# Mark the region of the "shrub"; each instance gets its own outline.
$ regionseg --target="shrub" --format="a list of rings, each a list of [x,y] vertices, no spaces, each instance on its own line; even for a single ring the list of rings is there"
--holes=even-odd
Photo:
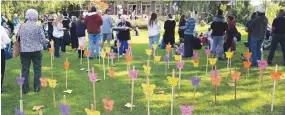
[[[131,25],[135,28],[136,27],[138,27],[140,29],[147,29],[148,21],[149,20],[140,19],[136,19],[138,20],[130,20]]]

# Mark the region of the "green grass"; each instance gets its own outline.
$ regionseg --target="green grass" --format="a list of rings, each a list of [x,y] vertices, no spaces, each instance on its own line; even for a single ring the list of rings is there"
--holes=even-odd
[[[194,89],[189,80],[189,76],[195,75],[196,70],[202,80],[201,83],[197,88],[194,115],[285,115],[285,89],[284,91],[285,83],[284,78],[277,82],[274,111],[270,112],[272,87],[273,82],[270,78],[270,73],[275,67],[268,67],[268,71],[265,72],[264,80],[260,91],[258,91],[258,84],[259,76],[257,68],[251,69],[249,78],[245,81],[245,72],[240,57],[240,53],[247,51],[242,42],[238,42],[237,52],[233,58],[233,67],[236,67],[238,71],[242,72],[241,78],[238,82],[237,91],[237,100],[234,100],[234,87],[227,86],[227,83],[232,81],[230,76],[227,75],[226,68],[226,61],[219,61],[217,66],[220,71],[222,78],[221,84],[218,88],[217,105],[214,105],[214,99],[213,90],[209,75],[205,74],[206,57],[203,50],[197,50],[200,54],[200,67],[194,68],[190,59],[185,60],[185,66],[182,72],[181,90],[176,87],[176,96],[174,110],[174,115],[180,115],[179,105],[191,105],[193,100],[192,98]],[[135,68],[140,70],[138,79],[135,81],[134,100],[135,108],[131,111],[123,105],[130,102],[131,86],[128,80],[128,76],[126,70],[126,63],[125,58],[122,58],[119,63],[115,59],[116,69],[115,67],[116,74],[115,78],[112,82],[108,76],[106,80],[101,80],[96,85],[97,109],[104,115],[106,114],[101,99],[106,97],[108,91],[115,102],[113,111],[110,113],[113,115],[143,115],[147,114],[147,101],[143,93],[141,86],[146,80],[142,67],[146,62],[145,50],[148,46],[148,39],[146,31],[142,31],[140,37],[133,37],[134,46],[133,51],[134,58],[131,64],[137,67]],[[92,87],[86,72],[80,71],[79,68],[87,68],[86,58],[81,66],[76,52],[65,54],[61,53],[62,58],[54,60],[54,76],[58,84],[56,88],[56,101],[61,103],[64,94],[65,86],[65,72],[63,64],[67,56],[71,64],[69,72],[69,89],[73,90],[72,94],[67,95],[67,104],[71,106],[71,115],[85,115],[84,108],[89,108],[91,103],[93,102]],[[19,75],[21,67],[19,58],[7,61],[6,70],[3,88],[8,94],[1,95],[2,101],[2,115],[14,115],[14,108],[19,108],[19,87],[16,82],[16,77]],[[160,62],[157,71],[155,65],[151,63],[152,68],[152,73],[150,77],[152,84],[156,84],[155,92],[161,90],[165,91],[165,94],[155,94],[151,99],[151,114],[156,115],[170,115],[170,105],[171,87],[168,85],[166,76],[164,74],[165,62]],[[27,115],[35,115],[39,113],[32,111],[32,106],[44,104],[43,87],[39,93],[33,93],[33,71],[31,68],[30,75],[30,87],[32,91],[23,96],[24,104],[24,110]],[[47,87],[48,105],[43,109],[44,115],[59,115],[60,111],[59,106],[53,109],[52,102],[52,89]],[[51,78],[50,65],[50,56],[47,51],[43,51],[42,77]],[[91,65],[95,70],[99,78],[103,79],[103,74],[102,65],[98,64],[98,60],[91,60]],[[280,50],[275,53],[274,64],[282,64],[282,54]],[[172,68],[177,70],[172,58],[170,68],[167,72],[170,77]],[[158,49],[158,55],[165,55],[165,50]],[[242,28],[239,28],[243,36],[244,41],[246,35]],[[201,32],[206,31],[207,27],[199,28]],[[267,58],[269,51],[264,51],[264,57]],[[285,67],[278,68],[284,72]]]

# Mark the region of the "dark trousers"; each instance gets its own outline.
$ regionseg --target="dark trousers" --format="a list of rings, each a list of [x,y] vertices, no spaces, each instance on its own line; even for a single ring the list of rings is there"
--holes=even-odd
[[[50,43],[52,39],[53,41],[53,37],[52,33],[48,33],[48,36],[49,42],[47,46],[47,48],[51,48],[51,44]]]
[[[276,49],[278,45],[279,42],[280,44],[282,49],[283,55],[283,62],[285,65],[285,34],[277,34],[273,35],[273,37],[271,43],[271,49],[268,57],[268,61],[271,62],[272,62],[275,52]]]
[[[60,57],[59,50],[60,47],[62,52],[66,52],[66,47],[63,41],[63,38],[54,38],[54,53],[55,57],[58,57],[56,58]]]
[[[1,89],[2,89],[4,77],[5,69],[6,60],[5,57],[5,53],[4,49],[1,49]]]
[[[31,62],[33,63],[34,77],[34,90],[36,90],[40,88],[40,79],[41,75],[42,59],[42,55],[41,51],[38,51],[34,52],[21,52],[20,57],[21,55],[22,72],[22,77],[24,77],[25,78],[23,86],[23,91],[25,92],[29,91],[29,73]]]
[[[187,57],[192,57],[193,55],[193,42],[194,36],[192,35],[186,35],[185,33],[184,38],[184,57],[189,58]]]

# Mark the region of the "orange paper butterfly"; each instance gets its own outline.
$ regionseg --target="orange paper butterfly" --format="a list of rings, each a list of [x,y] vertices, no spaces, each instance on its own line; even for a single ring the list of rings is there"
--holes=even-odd
[[[64,65],[65,69],[69,69],[70,65],[70,63],[68,62],[64,62]]]
[[[212,83],[213,85],[218,86],[219,86],[221,81],[221,77],[219,76],[215,77],[211,77]]]
[[[232,79],[235,80],[239,80],[241,73],[242,72],[234,72],[236,73],[232,73]]]
[[[126,58],[127,62],[131,62],[132,60],[132,56],[126,55]]]
[[[114,100],[110,100],[109,98],[103,98],[102,100],[104,104],[104,108],[108,111],[112,111],[114,102]]]
[[[79,48],[82,50],[84,50],[84,46],[83,45],[79,45]]]
[[[281,78],[282,72],[271,72],[271,79],[274,80],[280,80]]]
[[[166,46],[166,51],[169,52],[171,51],[171,48],[172,46],[169,42]]]
[[[90,50],[86,50],[85,53],[86,56],[89,57],[91,53]]]
[[[247,59],[251,58],[252,53],[251,52],[247,52],[246,51],[245,56]]]
[[[250,68],[251,64],[252,63],[248,61],[244,61],[243,63],[245,68]]]
[[[199,65],[199,59],[197,58],[193,60],[194,67],[198,67]]]
[[[110,78],[114,78],[115,74],[115,71],[113,69],[109,69],[109,74]]]
[[[41,86],[43,87],[47,87],[47,83],[48,79],[46,78],[40,78]]]
[[[132,41],[130,41],[129,46],[131,49],[133,46],[133,45]]]
[[[49,48],[49,52],[52,53],[54,52],[54,48]]]

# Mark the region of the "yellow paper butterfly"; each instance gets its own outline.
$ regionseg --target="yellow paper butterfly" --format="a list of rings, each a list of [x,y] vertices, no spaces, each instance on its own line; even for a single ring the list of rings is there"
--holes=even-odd
[[[176,86],[179,79],[180,78],[173,77],[175,78],[168,76],[167,79],[168,77],[168,82],[170,86],[174,86],[175,87]]]
[[[226,58],[232,58],[233,54],[233,52],[225,52],[226,56]]]
[[[157,48],[157,44],[152,44],[153,49],[156,50]]]
[[[174,55],[175,61],[180,61],[181,60],[181,56],[179,55]]]
[[[53,45],[54,45],[54,41],[51,41],[50,44]]]
[[[149,66],[143,65],[144,71],[146,74],[150,74],[151,67]]]
[[[85,108],[85,111],[87,115],[100,115],[100,112],[98,111],[93,111],[87,108]]]
[[[106,53],[110,53],[111,52],[111,48],[109,47],[105,47],[105,51]]]
[[[56,80],[48,79],[49,86],[52,88],[55,88],[56,86]]]
[[[198,67],[199,65],[199,59],[194,59],[193,62],[194,67]]]
[[[144,83],[141,85],[143,89],[145,95],[152,96],[152,95],[154,91],[155,86],[156,88],[155,84],[150,84],[148,85]]]
[[[100,52],[101,57],[104,58],[106,57],[106,52],[102,51],[103,52]]]
[[[217,58],[210,58],[208,59],[210,64],[211,65],[215,65],[217,61]]]
[[[155,62],[159,62],[161,60],[161,56],[155,56],[154,58]]]
[[[150,56],[152,52],[152,50],[151,49],[147,49],[145,50],[146,54],[146,55]]]

